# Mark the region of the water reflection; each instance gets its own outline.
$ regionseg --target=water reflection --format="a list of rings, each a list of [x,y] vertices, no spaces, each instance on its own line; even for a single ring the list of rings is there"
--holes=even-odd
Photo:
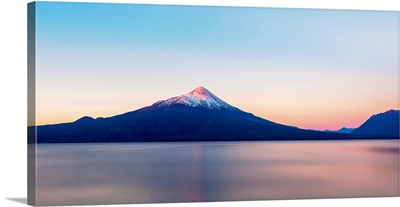
[[[371,151],[378,152],[394,153],[399,153],[400,151],[399,147],[374,147],[370,148]]]
[[[197,143],[134,143],[112,144],[73,144],[39,145],[38,150],[38,204],[43,205],[105,204],[118,203],[179,202],[204,201],[285,199],[298,198],[356,197],[383,196],[398,196],[398,169],[399,165],[398,140],[390,141],[332,141],[310,142],[219,142]],[[397,153],[388,153],[386,149],[392,152],[397,148]]]

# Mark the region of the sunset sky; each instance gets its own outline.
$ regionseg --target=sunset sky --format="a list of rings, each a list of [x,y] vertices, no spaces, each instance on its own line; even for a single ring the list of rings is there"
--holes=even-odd
[[[71,122],[83,116],[106,117],[135,110],[161,100],[187,93],[199,86],[203,86],[228,103],[243,110],[272,121],[307,129],[338,129],[342,127],[358,127],[372,115],[392,109],[399,109],[398,31],[399,13],[386,11],[319,10],[222,7],[166,6],[121,4],[66,3],[37,2],[37,40],[37,84],[36,96],[37,104],[37,125],[52,123]]]

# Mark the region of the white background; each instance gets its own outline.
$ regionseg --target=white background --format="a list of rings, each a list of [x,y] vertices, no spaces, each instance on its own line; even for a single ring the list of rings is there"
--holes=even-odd
[[[0,206],[25,206],[22,202],[26,197],[27,174],[26,161],[26,146],[27,82],[27,63],[26,46],[27,40],[26,26],[27,0],[0,0],[0,36],[0,65],[0,141],[0,164]],[[397,0],[334,0],[255,0],[201,0],[144,0],[140,1],[128,0],[120,0],[96,1],[84,0],[88,2],[157,3],[200,5],[258,6],[269,7],[314,8],[355,9],[380,10],[392,10],[399,11],[400,5]],[[203,207],[229,206],[238,207],[250,206],[254,207],[267,206],[275,207],[302,206],[329,206],[400,206],[400,197],[395,198],[332,199],[310,200],[268,201],[236,202],[226,202],[179,204],[143,204],[134,206],[158,207],[174,207],[178,206]],[[106,205],[110,206],[132,206],[134,205]]]

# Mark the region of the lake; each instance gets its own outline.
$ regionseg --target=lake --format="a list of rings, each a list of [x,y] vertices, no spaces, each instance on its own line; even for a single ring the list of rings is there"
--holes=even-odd
[[[399,140],[369,140],[367,141],[304,141],[270,142],[259,141],[245,142],[207,142],[139,143],[69,144],[40,144],[37,148],[37,205],[114,204],[168,202],[191,202],[282,199],[363,197],[388,196],[399,196]]]

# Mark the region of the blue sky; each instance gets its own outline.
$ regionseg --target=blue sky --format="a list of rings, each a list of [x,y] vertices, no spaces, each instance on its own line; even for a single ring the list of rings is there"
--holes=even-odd
[[[37,73],[38,123],[68,122],[85,115],[94,116],[109,116],[140,108],[156,101],[185,93],[201,85],[232,105],[273,121],[305,128],[337,128],[341,126],[354,127],[373,114],[398,107],[398,12],[374,11],[245,8],[231,7],[157,6],[152,5],[37,2]]]

